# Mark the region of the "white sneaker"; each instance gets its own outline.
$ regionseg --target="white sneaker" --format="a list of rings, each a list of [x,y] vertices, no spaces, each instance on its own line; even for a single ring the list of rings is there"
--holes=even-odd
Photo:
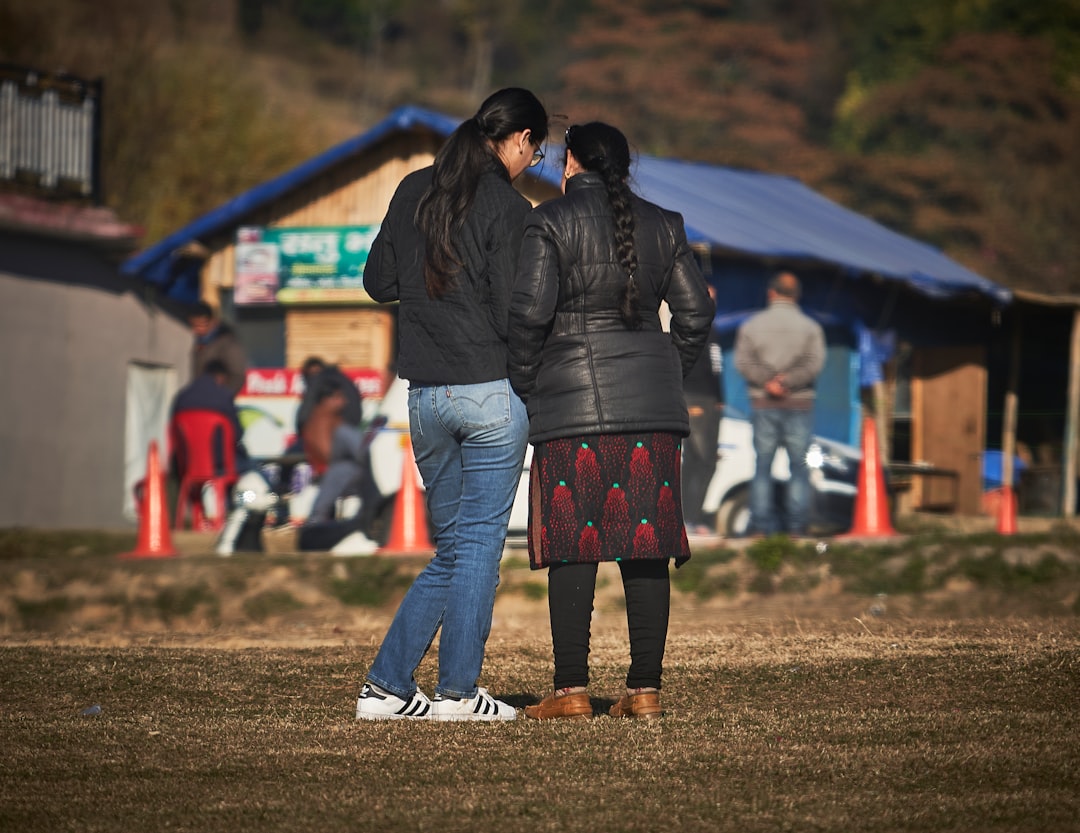
[[[418,688],[408,701],[365,682],[357,701],[356,719],[373,720],[419,719],[432,719],[432,702]]]
[[[432,704],[432,711],[430,719],[438,721],[510,721],[516,719],[516,710],[508,704],[492,697],[485,688],[479,688],[473,698],[457,700],[437,694]]]
[[[374,554],[379,548],[379,544],[366,536],[361,532],[357,531],[345,537],[330,549],[330,553],[335,556],[366,556]]]

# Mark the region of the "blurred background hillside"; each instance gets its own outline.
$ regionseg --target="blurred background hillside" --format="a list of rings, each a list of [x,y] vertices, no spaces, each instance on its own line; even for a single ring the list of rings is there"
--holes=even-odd
[[[93,0],[0,0],[0,61],[105,80],[103,166],[105,200],[122,218],[145,226],[147,245],[239,193],[366,129],[400,104],[414,104],[467,116],[490,90],[509,85],[530,86],[555,113],[575,121],[602,118],[622,127],[641,152],[788,174],[901,232],[932,243],[974,270],[1007,286],[1054,293],[1080,292],[1080,0],[606,0]]]

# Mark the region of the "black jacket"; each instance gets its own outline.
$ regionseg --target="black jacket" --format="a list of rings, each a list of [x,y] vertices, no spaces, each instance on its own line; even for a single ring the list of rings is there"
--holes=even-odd
[[[233,427],[235,446],[235,460],[237,468],[242,469],[247,468],[249,458],[243,442],[243,429],[231,390],[227,387],[218,384],[212,375],[204,373],[179,390],[174,398],[171,409],[171,417],[183,412],[200,410],[220,413],[229,419]],[[220,449],[220,439],[215,454],[219,467],[223,458]],[[175,472],[178,467],[174,460],[172,464]]]
[[[689,427],[681,380],[697,359],[708,333],[715,307],[688,244],[681,216],[636,197],[633,204],[641,328],[629,330],[618,312],[626,277],[616,250],[613,221],[602,179],[594,173],[581,173],[569,179],[565,196],[535,208],[526,223],[510,312],[510,379],[528,406],[531,442],[588,434],[660,431],[689,434]],[[665,299],[672,314],[670,334],[662,330],[658,309]]]
[[[473,204],[453,242],[463,263],[455,288],[436,301],[428,297],[423,274],[424,240],[413,221],[417,205],[432,180],[431,167],[410,174],[399,185],[368,257],[364,273],[364,288],[377,302],[400,301],[398,324],[398,375],[412,382],[424,384],[470,384],[507,378],[507,321],[510,293],[521,240],[522,224],[531,204],[514,189],[503,166],[493,161],[491,169],[480,176]]]

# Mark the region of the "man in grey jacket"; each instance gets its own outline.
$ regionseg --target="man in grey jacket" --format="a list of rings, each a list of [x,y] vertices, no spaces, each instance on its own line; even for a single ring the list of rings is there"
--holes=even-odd
[[[770,280],[767,293],[768,308],[745,321],[736,335],[734,365],[747,381],[751,402],[756,468],[750,491],[751,526],[754,532],[767,535],[784,530],[774,504],[771,470],[777,448],[785,447],[790,461],[791,477],[786,492],[786,531],[795,537],[806,534],[810,495],[810,485],[806,457],[812,434],[816,379],[824,366],[825,342],[822,327],[799,309],[800,282],[791,272],[781,272]]]
[[[199,301],[188,314],[187,319],[194,338],[191,354],[191,378],[195,379],[205,373],[205,368],[212,362],[219,362],[225,367],[227,375],[225,385],[235,397],[245,385],[247,362],[245,352],[235,332],[220,319],[214,308],[204,301]]]

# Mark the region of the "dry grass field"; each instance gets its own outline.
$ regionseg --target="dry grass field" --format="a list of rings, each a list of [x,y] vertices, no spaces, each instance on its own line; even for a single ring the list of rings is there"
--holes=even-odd
[[[116,541],[0,536],[0,831],[566,831],[1080,831],[1080,573],[1076,532],[1062,531],[1006,540],[990,535],[918,535],[887,548],[830,545],[825,553],[768,540],[739,551],[695,549],[697,572],[677,576],[663,696],[668,715],[654,724],[615,720],[604,713],[620,690],[628,654],[617,571],[602,572],[594,621],[592,722],[499,724],[361,723],[352,718],[356,693],[417,559],[333,559],[314,554],[275,553],[215,560],[189,541],[181,559],[121,561]],[[482,684],[520,708],[547,693],[551,672],[543,580],[515,552],[507,556]],[[430,693],[436,669],[429,658],[417,672]]]

